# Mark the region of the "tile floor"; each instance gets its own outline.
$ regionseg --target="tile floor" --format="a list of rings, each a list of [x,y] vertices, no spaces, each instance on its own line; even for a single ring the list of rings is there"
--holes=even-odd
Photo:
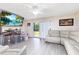
[[[56,44],[50,43],[43,42],[45,41],[42,39],[35,38],[31,38],[27,40],[27,41],[13,45],[10,46],[10,48],[20,48],[24,46],[22,45],[27,45],[27,55],[67,55],[67,53],[64,47],[64,46]]]

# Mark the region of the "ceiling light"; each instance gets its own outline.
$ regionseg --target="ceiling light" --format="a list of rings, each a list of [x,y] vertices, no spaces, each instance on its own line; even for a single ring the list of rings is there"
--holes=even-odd
[[[38,10],[33,10],[33,14],[36,15],[40,14],[41,12]]]

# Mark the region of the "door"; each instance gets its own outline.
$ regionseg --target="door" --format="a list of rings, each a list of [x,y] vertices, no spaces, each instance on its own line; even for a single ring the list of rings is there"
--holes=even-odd
[[[38,23],[33,23],[33,25],[34,37],[39,37],[40,35],[40,24]]]

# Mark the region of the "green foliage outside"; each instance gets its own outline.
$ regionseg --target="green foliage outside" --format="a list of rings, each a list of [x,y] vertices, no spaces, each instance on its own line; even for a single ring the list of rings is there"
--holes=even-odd
[[[39,24],[35,23],[34,24],[34,31],[39,31]]]

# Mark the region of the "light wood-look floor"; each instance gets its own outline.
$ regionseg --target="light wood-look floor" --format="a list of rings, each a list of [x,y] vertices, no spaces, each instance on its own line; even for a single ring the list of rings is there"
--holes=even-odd
[[[64,47],[64,46],[56,44],[50,43],[43,42],[45,41],[42,39],[35,38],[31,38],[27,40],[27,41],[13,45],[10,46],[10,48],[20,48],[24,46],[22,45],[27,45],[27,55],[67,55],[66,51]]]

